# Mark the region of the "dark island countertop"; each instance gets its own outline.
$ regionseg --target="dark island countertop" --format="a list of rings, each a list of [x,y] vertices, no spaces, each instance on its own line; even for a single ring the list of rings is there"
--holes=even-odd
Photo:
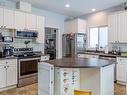
[[[58,59],[46,61],[44,61],[50,64],[52,64],[56,67],[67,68],[99,68],[107,66],[114,64],[116,64],[116,62],[114,61],[101,59],[89,58],[90,59],[86,58],[61,58],[63,59]]]

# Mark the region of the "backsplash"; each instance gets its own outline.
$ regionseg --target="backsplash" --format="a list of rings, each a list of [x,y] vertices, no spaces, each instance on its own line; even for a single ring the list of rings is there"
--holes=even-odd
[[[29,48],[33,47],[36,42],[37,41],[35,41],[31,39],[24,39],[14,38],[14,40],[12,44],[15,48],[25,48],[27,46],[23,43],[26,41],[30,41],[30,44],[29,42],[28,47],[31,47]]]
[[[127,51],[127,43],[121,43],[115,44],[117,43],[111,43],[109,46],[109,51],[112,51],[112,48],[113,46],[120,47],[120,50],[123,52]]]

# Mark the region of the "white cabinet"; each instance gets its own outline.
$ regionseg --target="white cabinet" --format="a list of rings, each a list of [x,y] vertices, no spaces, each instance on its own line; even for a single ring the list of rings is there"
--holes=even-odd
[[[17,68],[15,64],[13,65],[9,65],[9,66],[7,70],[7,86],[9,86],[17,84]]]
[[[14,11],[13,10],[5,9],[4,10],[4,24],[3,22],[4,28],[14,29]]]
[[[37,28],[36,24],[37,26],[37,19],[36,15],[32,14],[30,14],[26,13],[26,28],[29,30],[36,30]]]
[[[17,59],[7,59],[5,60],[1,60],[0,63],[3,65],[0,65],[0,89],[6,87],[14,85],[18,84],[17,83]]]
[[[12,10],[7,9],[3,8],[0,8],[0,25],[2,28],[6,28],[13,29],[14,27],[14,11]]]
[[[44,17],[42,16],[37,16],[37,28],[43,28],[44,26]]]
[[[116,77],[118,82],[122,83],[126,83],[127,81],[127,58],[117,58],[117,63],[118,61],[117,68],[117,77]]]
[[[24,12],[15,11],[14,14],[14,27],[19,30],[22,30],[26,28],[26,16]]]
[[[99,55],[86,54],[78,54],[78,57],[81,58],[99,58]]]
[[[37,42],[40,43],[44,44],[44,43],[45,35],[44,37],[45,33],[44,30],[45,24],[45,22],[44,24],[45,20],[43,16],[37,16],[37,27],[38,35]]]
[[[86,21],[81,19],[73,19],[75,20],[65,21],[65,33],[86,33]]]
[[[38,84],[39,82],[38,87],[38,95],[54,95],[54,66],[47,63],[41,62],[40,62],[38,66]]]
[[[3,8],[0,8],[0,27],[3,26]]]
[[[6,87],[6,69],[4,65],[3,65],[1,66],[0,67],[0,88],[2,88]]]
[[[41,61],[44,61],[49,60],[50,56],[48,55],[43,55],[45,56],[41,56]]]
[[[109,43],[112,43],[113,41],[113,43],[118,40],[117,34],[118,30],[118,28],[117,23],[118,25],[117,20],[117,15],[115,14],[111,15],[108,17],[108,25],[109,29],[108,34],[108,39]]]
[[[126,43],[127,41],[127,36],[126,38],[127,32],[127,26],[126,28],[127,24],[127,11],[122,11],[124,12],[120,12],[110,15],[109,14],[108,21],[109,28],[108,39],[109,43],[116,43],[117,41],[117,43],[121,42],[122,43]]]
[[[0,27],[5,28],[11,29],[24,30],[34,30],[39,31],[39,35],[40,37],[38,38],[43,38],[43,39],[39,40],[41,39],[37,40],[40,41],[44,43],[43,41],[44,39],[44,18],[43,16],[38,16],[34,14],[27,13],[19,11],[15,11],[8,9],[4,8],[0,8]]]
[[[118,41],[121,42],[126,43],[127,41],[127,36],[126,38],[127,32],[127,12],[122,12],[118,13]]]

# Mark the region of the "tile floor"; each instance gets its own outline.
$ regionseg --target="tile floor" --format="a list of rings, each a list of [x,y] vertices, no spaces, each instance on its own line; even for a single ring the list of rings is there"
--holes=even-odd
[[[16,88],[2,92],[0,92],[0,95],[37,95],[37,84],[33,84],[33,85],[26,86],[21,88]],[[123,95],[127,95],[127,94],[125,94],[126,92],[126,87],[121,85],[115,84],[115,95]]]

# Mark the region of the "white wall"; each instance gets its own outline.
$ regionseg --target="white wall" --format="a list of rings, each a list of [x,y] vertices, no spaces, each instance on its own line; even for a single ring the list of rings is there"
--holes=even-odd
[[[33,7],[32,8],[32,13],[36,13],[34,14],[45,16],[45,27],[49,27],[58,28],[59,30],[59,32],[58,36],[59,34],[58,39],[58,58],[61,58],[62,56],[62,34],[64,31],[64,20],[68,17],[60,14],[59,14],[49,11],[40,9]],[[0,5],[5,5],[7,7],[12,8],[16,8],[16,4],[13,2],[4,0],[0,0]]]

